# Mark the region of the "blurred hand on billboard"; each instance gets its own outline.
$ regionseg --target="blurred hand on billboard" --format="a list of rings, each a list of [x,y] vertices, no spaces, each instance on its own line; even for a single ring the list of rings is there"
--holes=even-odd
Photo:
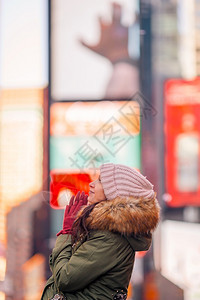
[[[108,59],[113,64],[119,60],[129,58],[128,49],[128,27],[123,26],[121,23],[122,9],[121,5],[116,3],[112,3],[113,9],[112,22],[108,23],[99,18],[100,32],[100,38],[99,42],[95,45],[90,45],[86,43],[82,40],[80,41],[82,45],[102,56]]]

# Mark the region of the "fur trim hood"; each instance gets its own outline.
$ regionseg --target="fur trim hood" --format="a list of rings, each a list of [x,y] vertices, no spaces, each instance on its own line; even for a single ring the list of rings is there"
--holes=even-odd
[[[159,220],[159,216],[160,208],[156,198],[152,200],[145,199],[139,198],[128,197],[124,198],[118,197],[112,200],[106,200],[98,203],[94,208],[88,217],[86,221],[86,225],[88,229],[93,230],[106,230],[119,233],[128,236],[133,234],[137,236],[138,235],[145,235],[154,231],[157,225]]]

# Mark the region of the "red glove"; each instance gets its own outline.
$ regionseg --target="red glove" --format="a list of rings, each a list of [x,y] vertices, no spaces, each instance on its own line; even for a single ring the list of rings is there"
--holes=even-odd
[[[57,234],[58,237],[61,234],[71,234],[71,228],[78,212],[82,206],[87,204],[88,195],[86,195],[83,191],[80,195],[80,191],[79,191],[76,196],[76,197],[73,195],[70,200],[69,205],[67,205],[65,210],[63,222],[63,229],[59,232]]]

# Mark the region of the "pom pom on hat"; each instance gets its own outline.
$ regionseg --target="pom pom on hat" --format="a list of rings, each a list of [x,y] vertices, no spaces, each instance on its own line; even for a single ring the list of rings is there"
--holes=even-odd
[[[153,185],[139,172],[135,169],[121,164],[105,163],[100,168],[100,175],[101,181],[104,191],[107,200],[111,200],[117,197],[129,196],[145,198],[150,200],[155,198],[155,193],[153,189]]]

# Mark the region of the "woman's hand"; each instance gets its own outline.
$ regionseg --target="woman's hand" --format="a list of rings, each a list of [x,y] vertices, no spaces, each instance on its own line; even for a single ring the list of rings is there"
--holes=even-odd
[[[75,197],[74,195],[73,195],[70,200],[70,201],[69,205],[67,205],[65,210],[63,222],[63,229],[59,232],[57,234],[58,237],[61,234],[71,234],[71,229],[74,221],[78,212],[82,206],[87,204],[88,194],[87,196],[84,192],[80,193],[80,190]]]

